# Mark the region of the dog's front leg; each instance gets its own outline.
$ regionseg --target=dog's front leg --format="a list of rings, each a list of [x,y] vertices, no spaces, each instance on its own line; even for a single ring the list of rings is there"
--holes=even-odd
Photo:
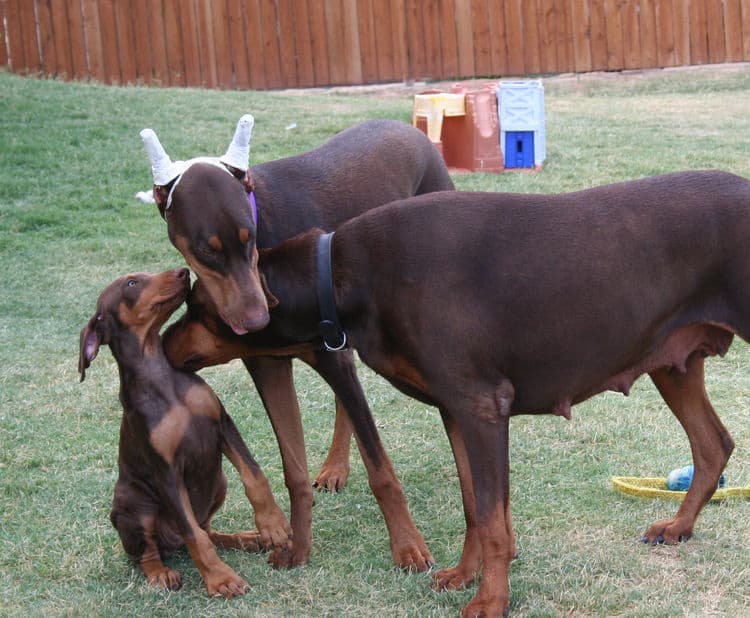
[[[225,598],[231,598],[245,594],[248,584],[232,569],[220,559],[207,531],[201,528],[194,514],[187,489],[179,476],[171,468],[164,484],[165,502],[169,508],[186,545],[193,561],[200,572],[203,578],[210,596],[221,596]]]
[[[272,551],[268,561],[276,568],[287,568],[307,564],[311,548],[313,492],[310,485],[303,430],[293,377],[291,359],[277,359],[265,357],[243,359],[243,361],[254,381],[272,425],[280,449],[285,481],[290,497],[290,520],[293,537],[291,551]]]
[[[247,497],[254,509],[255,521],[260,537],[262,545],[267,548],[283,552],[292,549],[292,529],[287,519],[274,498],[267,479],[249,451],[230,416],[222,409],[221,418],[222,450],[239,474]]]

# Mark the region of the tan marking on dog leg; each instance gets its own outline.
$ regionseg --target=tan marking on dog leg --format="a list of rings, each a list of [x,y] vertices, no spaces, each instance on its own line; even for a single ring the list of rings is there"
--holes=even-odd
[[[181,575],[178,571],[168,568],[163,564],[159,550],[155,541],[155,528],[156,516],[152,514],[141,517],[141,522],[143,530],[145,545],[144,551],[138,562],[138,564],[145,576],[149,585],[162,589],[173,590],[178,590],[182,585]]]
[[[220,559],[208,533],[200,527],[194,515],[187,490],[183,485],[179,491],[180,499],[185,517],[191,533],[185,537],[185,543],[192,559],[202,576],[210,596],[221,596],[225,598],[231,598],[245,594],[248,584],[232,569]]]

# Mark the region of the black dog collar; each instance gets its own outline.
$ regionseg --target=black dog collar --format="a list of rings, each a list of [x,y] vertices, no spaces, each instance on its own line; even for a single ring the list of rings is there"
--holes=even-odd
[[[336,310],[331,261],[331,249],[333,232],[323,234],[319,237],[317,251],[317,264],[318,278],[317,293],[319,309],[321,317],[319,328],[325,347],[329,351],[339,351],[347,348],[347,340],[346,335],[339,321]]]

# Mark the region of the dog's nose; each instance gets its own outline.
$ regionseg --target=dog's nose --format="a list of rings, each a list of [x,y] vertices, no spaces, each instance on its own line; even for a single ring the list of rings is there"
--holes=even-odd
[[[259,331],[265,328],[271,320],[268,311],[263,310],[259,310],[252,313],[248,313],[245,317],[242,326],[245,332],[245,333]],[[245,334],[239,332],[236,334]]]
[[[188,279],[189,281],[190,272],[188,268],[183,268],[175,269],[175,275],[177,279]]]

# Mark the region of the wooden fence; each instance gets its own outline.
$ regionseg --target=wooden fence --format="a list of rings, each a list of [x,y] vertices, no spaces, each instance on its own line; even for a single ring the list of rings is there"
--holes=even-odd
[[[466,77],[519,75],[647,68],[750,60],[750,0],[1,0],[0,65],[14,72],[111,83],[239,89],[265,89]]]

